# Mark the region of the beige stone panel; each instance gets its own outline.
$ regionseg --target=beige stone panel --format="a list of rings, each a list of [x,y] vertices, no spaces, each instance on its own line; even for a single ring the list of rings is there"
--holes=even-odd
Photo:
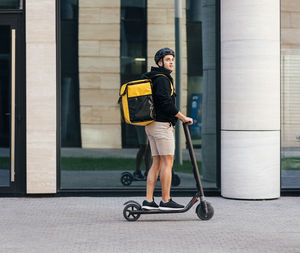
[[[37,131],[46,130],[51,131],[56,128],[55,123],[56,125],[56,114],[54,113],[56,109],[56,105],[52,103],[57,100],[55,96],[50,96],[46,98],[41,97],[37,99],[34,98],[29,96],[28,99],[32,100],[31,102],[27,103],[27,133],[31,131]],[[53,101],[53,102],[50,102],[50,98]]]
[[[101,88],[104,89],[115,89],[119,90],[120,88],[121,83],[120,80],[120,75],[118,72],[117,74],[103,73],[101,76]]]
[[[300,147],[300,141],[295,137],[300,136],[300,124],[283,124],[281,130],[281,136],[282,134],[281,145],[284,147]]]
[[[156,41],[151,39],[152,40],[148,40],[148,58],[153,58],[156,52],[160,49],[166,47],[168,47],[174,50],[175,50],[175,36],[172,40],[168,41],[159,41],[161,40]]]
[[[120,87],[120,74],[106,73],[80,73],[79,77],[80,79],[80,88],[84,88],[85,89],[89,88],[96,89],[119,89]]]
[[[56,129],[56,49],[55,44],[50,44],[44,43],[40,44],[34,43],[27,43],[27,55],[26,64],[27,68],[26,73],[27,77],[27,131],[32,130],[52,130]]]
[[[79,41],[79,56],[100,56],[111,57],[111,56],[115,57],[119,57],[120,55],[120,42],[118,41],[92,41],[83,40]]]
[[[82,148],[108,148],[106,149],[113,148],[121,148],[121,125],[119,124],[115,125],[111,124],[103,125],[91,125],[83,124],[81,125],[82,133]]]
[[[289,11],[300,12],[300,2],[297,0],[281,0],[281,11]]]
[[[91,72],[110,73],[119,73],[120,71],[120,61],[119,57],[79,57],[79,71],[82,72]]]
[[[118,24],[79,24],[79,40],[95,40],[110,41],[115,40],[119,41],[120,39],[120,25]]]
[[[290,27],[293,28],[300,28],[300,12],[294,12],[290,13]]]
[[[150,9],[151,8],[155,8],[166,9],[173,8],[174,10],[174,2],[176,1],[172,0],[149,0],[151,1],[147,1],[148,8]]]
[[[78,42],[79,50],[79,56],[100,56],[100,45],[99,41],[86,41],[82,40]]]
[[[41,130],[39,131],[28,131],[27,134],[27,193],[29,194],[56,193],[56,135],[56,131],[45,131]]]
[[[120,41],[99,41],[100,52],[99,55],[102,56],[109,56],[120,57]]]
[[[291,26],[291,13],[289,12],[281,12],[281,29],[288,28]]]
[[[27,122],[26,126],[27,134],[27,193],[56,193],[56,47],[54,43],[27,43],[26,48],[27,53],[26,64],[26,78],[27,88],[26,92],[27,102]]]
[[[182,76],[183,84],[182,86],[183,90],[187,91],[187,72],[184,72]]]
[[[120,0],[83,0],[79,1],[79,7],[90,7],[94,8],[99,7],[112,7],[119,8],[120,6]]]
[[[167,23],[172,25],[175,26],[175,10],[173,9],[167,9]]]
[[[86,124],[121,124],[120,107],[118,104],[114,106],[81,106],[81,123]]]
[[[281,44],[285,46],[286,45],[299,45],[300,48],[300,27],[299,29],[291,28],[286,28],[281,30]]]
[[[148,11],[147,16],[148,14],[148,21],[147,19],[148,24],[164,24],[168,23],[168,9],[156,8],[149,8]],[[173,18],[174,20],[174,16],[173,14]],[[174,14],[174,11],[173,12]]]
[[[185,114],[186,114],[187,104],[187,92],[183,90],[181,96],[181,112]]]
[[[167,41],[167,42],[171,40],[171,41],[175,40],[175,30],[174,26],[167,24],[149,24],[148,27],[148,38],[149,40],[160,41]]]
[[[80,8],[79,11],[79,23],[82,24],[102,24],[106,23],[115,24],[113,23],[119,24],[120,22],[120,8],[96,8],[92,7],[94,8]]]
[[[118,104],[119,94],[119,89],[117,90],[108,90],[80,89],[80,105],[83,106],[115,106]]]
[[[37,0],[27,0],[26,3],[26,42],[55,42],[56,38],[56,12],[55,1],[51,0],[35,1]]]

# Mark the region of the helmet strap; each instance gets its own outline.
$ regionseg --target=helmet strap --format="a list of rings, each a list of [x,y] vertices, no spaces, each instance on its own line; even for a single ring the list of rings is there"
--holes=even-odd
[[[163,58],[165,57],[161,58],[162,65],[161,67],[158,63],[157,65],[160,67],[164,68],[164,62]]]

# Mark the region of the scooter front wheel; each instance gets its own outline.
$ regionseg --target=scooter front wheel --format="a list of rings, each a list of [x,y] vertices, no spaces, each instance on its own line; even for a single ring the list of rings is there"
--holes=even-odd
[[[124,218],[128,221],[135,221],[139,219],[140,215],[141,214],[133,214],[132,211],[140,210],[141,208],[140,206],[134,203],[131,203],[129,204],[124,207],[123,214]]]
[[[209,202],[204,202],[204,201],[202,202],[197,206],[196,211],[198,217],[202,220],[208,220],[212,218],[214,214],[214,210],[212,206]],[[205,207],[206,204],[207,210]]]

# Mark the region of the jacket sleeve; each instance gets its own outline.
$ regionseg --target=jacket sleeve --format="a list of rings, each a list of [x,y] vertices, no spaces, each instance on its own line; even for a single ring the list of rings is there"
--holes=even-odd
[[[154,90],[154,94],[156,98],[157,104],[160,108],[160,110],[169,115],[174,116],[179,112],[172,100],[171,93],[171,84],[169,80],[165,77],[156,77],[154,81],[155,88]]]

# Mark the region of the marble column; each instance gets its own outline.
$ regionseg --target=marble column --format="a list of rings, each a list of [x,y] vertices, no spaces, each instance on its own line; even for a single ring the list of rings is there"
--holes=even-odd
[[[50,193],[56,193],[56,111],[56,15],[56,1],[50,0],[39,1],[33,0],[27,0],[26,3],[26,97],[27,114],[26,112],[27,121],[26,125],[27,137],[27,155],[27,173],[26,177],[27,183],[27,194]]]
[[[280,0],[221,0],[221,7],[221,193],[224,197],[240,199],[271,199],[280,197]]]

